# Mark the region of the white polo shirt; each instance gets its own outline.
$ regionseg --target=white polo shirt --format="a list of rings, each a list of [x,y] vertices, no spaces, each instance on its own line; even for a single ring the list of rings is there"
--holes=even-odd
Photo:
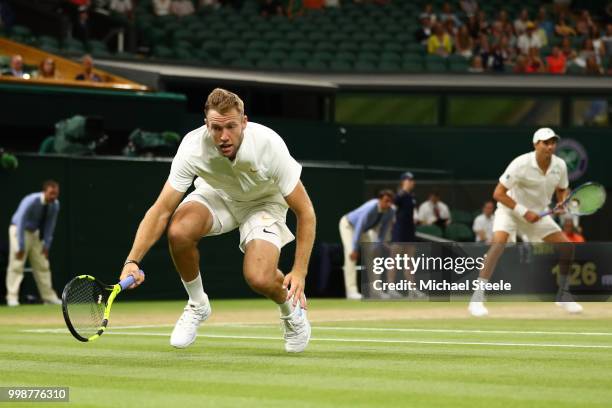
[[[273,201],[287,205],[283,198],[291,193],[299,181],[302,167],[290,154],[282,138],[274,131],[260,124],[249,122],[244,131],[244,137],[234,162],[221,155],[205,125],[190,132],[183,139],[173,160],[168,181],[175,190],[183,193],[190,187],[194,177],[198,177],[194,183],[196,188],[202,184],[212,188],[224,199],[238,202]]]
[[[499,182],[509,190],[508,195],[518,203],[524,206],[531,211],[538,212],[545,210],[548,206],[554,193],[557,188],[565,189],[569,186],[566,162],[553,154],[550,165],[545,174],[539,167],[536,160],[535,151],[517,157],[510,164],[500,178]],[[498,208],[503,208],[508,209],[503,204],[497,203]]]
[[[474,240],[477,242],[491,242],[493,234],[493,225],[495,216],[492,214],[489,218],[483,213],[475,217],[473,224],[473,230],[476,235]],[[478,233],[480,231],[484,231],[485,236],[485,240],[483,241],[479,238]]]

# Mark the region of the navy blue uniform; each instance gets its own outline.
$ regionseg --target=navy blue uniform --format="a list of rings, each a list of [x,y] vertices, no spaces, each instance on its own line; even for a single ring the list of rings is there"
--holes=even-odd
[[[414,210],[416,206],[416,200],[412,194],[404,191],[400,191],[395,198],[395,206],[397,207],[396,214],[396,221],[392,230],[392,242],[415,242],[415,237]]]

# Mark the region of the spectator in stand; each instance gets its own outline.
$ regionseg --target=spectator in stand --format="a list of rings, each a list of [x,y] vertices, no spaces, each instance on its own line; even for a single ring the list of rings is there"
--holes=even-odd
[[[482,208],[482,213],[475,218],[473,224],[473,231],[475,234],[475,241],[490,244],[493,234],[493,223],[494,219],[495,203],[490,200],[485,202]]]
[[[260,5],[260,16],[267,17],[277,15],[283,15],[284,13],[282,5],[279,0],[263,0]]]
[[[501,46],[501,42],[496,44],[492,47],[492,51],[490,57],[490,67],[492,71],[497,72],[505,72],[505,66],[507,59],[508,61],[508,56],[505,50]]]
[[[123,16],[131,20],[133,16],[133,7],[132,0],[111,0],[109,8],[111,12],[121,16]]]
[[[526,69],[526,73],[541,73],[546,72],[546,67],[540,56],[539,52],[539,48],[535,47],[529,48]]]
[[[515,60],[517,53],[516,48],[511,43],[509,35],[504,34],[501,39],[499,44],[501,52],[503,53],[506,63],[510,63]]]
[[[607,23],[606,28],[605,34],[600,37],[600,39],[604,47],[604,51],[606,56],[612,56],[612,23]]]
[[[451,38],[451,42],[452,44],[452,39],[454,39],[458,32],[458,29],[453,19],[448,19],[443,23],[442,23],[446,32]]]
[[[592,19],[588,10],[582,10],[576,22],[576,34],[579,36],[588,36],[592,27],[594,27],[594,23]]]
[[[492,50],[489,43],[487,34],[481,34],[477,42],[475,49],[475,55],[480,56],[483,68],[486,72],[488,70],[491,62],[491,58]]]
[[[599,64],[598,54],[594,47],[593,42],[590,38],[586,38],[583,42],[581,51],[579,51],[578,56],[574,62],[578,65],[582,67],[586,67],[586,62],[589,58],[594,57]]]
[[[542,23],[538,20],[537,19],[534,23],[535,27],[535,31],[536,35],[540,38],[540,41],[541,47],[545,47],[549,44],[548,35],[546,31],[541,24]]]
[[[494,24],[498,22],[502,24],[501,25],[503,28],[506,24],[507,23],[511,22],[510,21],[508,13],[505,9],[501,9],[499,13],[498,14],[497,18],[494,22]]]
[[[535,30],[535,24],[532,22],[528,22],[526,25],[526,31],[518,37],[517,45],[521,53],[527,55],[532,47],[538,49],[542,47],[542,44],[539,36]]]
[[[156,16],[166,16],[170,14],[170,11],[172,0],[152,0],[153,9]]]
[[[513,68],[513,73],[520,74],[528,73],[527,72],[527,56],[520,54],[519,54],[516,59]]]
[[[516,48],[517,44],[517,38],[514,32],[514,28],[512,23],[508,22],[509,23],[506,23],[503,30],[508,42],[508,46],[512,48]]]
[[[440,14],[440,22],[445,23],[451,19],[456,27],[460,27],[462,24],[461,20],[457,17],[457,15],[453,12],[451,4],[449,2],[445,2],[442,7],[442,11]]]
[[[488,33],[490,29],[490,24],[487,18],[486,13],[485,11],[481,10],[478,14],[478,21],[479,33],[481,34],[483,33],[488,34]]]
[[[479,37],[480,33],[480,27],[478,17],[475,15],[469,16],[467,21],[466,26],[470,35],[473,39],[477,39]]]
[[[521,11],[518,18],[514,21],[514,28],[517,35],[519,36],[525,32],[527,28],[527,25],[529,21],[529,15],[528,10],[524,8]]]
[[[594,25],[591,29],[589,37],[593,45],[596,55],[598,64],[600,64],[604,61],[604,57],[606,53],[606,49],[603,40],[602,42],[600,31],[598,26]]]
[[[572,44],[569,38],[565,36],[562,40],[561,45],[561,50],[564,55],[566,58],[567,63],[572,62],[577,56],[577,55],[576,51],[572,48]]]
[[[581,243],[585,242],[585,238],[578,232],[575,227],[574,222],[571,216],[569,217],[566,216],[561,218],[562,224],[562,231],[565,236],[570,242],[577,243]]]
[[[421,13],[421,15],[426,14],[424,15],[428,15],[431,22],[433,24],[437,21],[437,17],[435,13],[433,12],[433,8],[432,4],[429,3],[424,5],[423,10]]]
[[[564,13],[563,13],[559,15],[559,17],[555,26],[555,33],[556,35],[561,37],[574,36],[576,35],[576,31],[567,23],[567,20]]]
[[[585,73],[591,75],[601,75],[603,74],[603,70],[601,66],[599,65],[595,56],[591,56],[586,59],[586,66]]]
[[[538,11],[538,14],[536,19],[536,23],[539,27],[545,31],[547,38],[551,38],[554,34],[555,25],[553,21],[549,18],[545,7],[541,6]]]
[[[428,53],[438,55],[443,57],[447,57],[452,51],[452,42],[451,38],[440,23],[435,23],[433,27],[433,33],[428,40],[427,45]]]
[[[477,1],[475,0],[460,0],[460,7],[464,13],[465,13],[468,18],[474,16],[475,16],[478,11],[479,7]]]
[[[83,72],[79,74],[75,77],[76,80],[80,80],[92,82],[103,82],[102,78],[93,71],[94,65],[93,58],[89,55],[85,55],[82,60],[83,66]]]
[[[551,55],[545,57],[548,68],[548,73],[559,74],[564,74],[566,70],[566,63],[567,63],[565,55],[561,51],[559,47],[556,46],[552,48]]]
[[[48,57],[40,62],[38,71],[37,78],[42,79],[57,79],[58,75],[56,69],[55,62],[52,58]]]
[[[474,41],[473,40],[469,33],[467,25],[462,25],[459,29],[457,34],[455,37],[455,45],[456,53],[466,58],[471,58],[473,54]]]
[[[496,21],[491,25],[490,36],[489,34],[490,42],[491,44],[495,45],[499,43],[503,34],[503,25],[500,21]]]
[[[17,54],[11,57],[9,69],[2,73],[3,76],[10,76],[20,78],[29,79],[29,75],[24,71],[23,66],[23,59],[21,55]]]
[[[190,0],[172,0],[170,8],[171,13],[179,17],[182,17],[194,14],[195,12],[195,8],[193,2]]]
[[[448,206],[440,200],[440,195],[437,190],[433,190],[430,194],[427,201],[423,202],[419,207],[417,217],[418,221],[422,224],[427,225],[438,225],[439,227],[444,229],[451,221],[451,215]]]
[[[482,63],[482,58],[481,60],[480,56],[476,56],[472,58],[470,67],[468,68],[468,72],[473,73],[483,73],[484,71]]]
[[[421,26],[417,29],[415,33],[415,40],[425,46],[427,45],[427,42],[430,37],[432,33],[432,25],[430,15],[423,12],[420,16],[420,24]]]

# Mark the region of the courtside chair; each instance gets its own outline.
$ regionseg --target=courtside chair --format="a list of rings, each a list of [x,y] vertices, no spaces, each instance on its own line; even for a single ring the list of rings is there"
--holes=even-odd
[[[474,235],[471,229],[467,226],[463,224],[452,223],[447,225],[444,232],[444,237],[448,239],[453,241],[466,242],[474,242]]]
[[[441,228],[436,225],[417,225],[416,227],[416,231],[421,233],[430,235],[441,238],[443,237],[443,233]]]

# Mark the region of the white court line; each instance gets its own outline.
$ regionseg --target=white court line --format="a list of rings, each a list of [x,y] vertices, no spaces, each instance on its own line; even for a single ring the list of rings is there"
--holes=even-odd
[[[504,347],[532,347],[555,348],[572,348],[595,349],[612,349],[612,345],[588,345],[566,344],[542,343],[520,343],[498,342],[472,342],[450,341],[422,340],[395,340],[373,339],[355,339],[321,338],[317,337],[310,340],[315,341],[341,342],[354,343],[358,343],[362,342],[369,343],[404,344],[453,345],[493,346]],[[262,336],[224,335],[201,334],[197,337],[211,338],[232,339],[265,340],[280,340],[280,337]],[[110,331],[106,334],[117,335],[140,336],[157,336],[168,337],[170,333],[125,332],[118,331]],[[36,330],[23,330],[23,332],[49,333],[56,334],[67,333],[66,329],[38,329]]]
[[[587,336],[612,336],[612,332],[593,332],[537,331],[490,330],[450,329],[405,328],[388,328],[366,327],[350,327],[328,326],[312,326],[317,330],[342,331],[389,332],[424,333],[445,333],[468,334],[487,334],[550,335],[564,335]],[[204,327],[253,328],[276,328],[278,325],[273,325],[253,323],[207,323]],[[111,326],[108,330],[140,329],[145,328],[159,328],[174,327],[174,324],[159,324],[156,325]],[[42,333],[61,333],[68,331],[64,328],[59,328],[55,329],[31,329],[23,330],[23,332]]]
[[[420,332],[431,333],[463,333],[467,334],[471,333],[478,334],[511,334],[556,335],[568,335],[591,336],[612,336],[612,332],[573,332],[551,331],[523,331],[501,330],[480,330],[458,329],[436,329],[414,328],[386,328],[364,327],[349,327],[327,326],[312,326],[318,330],[347,331],[360,331],[383,332],[409,332],[416,333]],[[263,328],[268,327],[276,327],[272,325],[262,325],[254,324],[244,325],[236,324],[235,327],[259,327]]]

